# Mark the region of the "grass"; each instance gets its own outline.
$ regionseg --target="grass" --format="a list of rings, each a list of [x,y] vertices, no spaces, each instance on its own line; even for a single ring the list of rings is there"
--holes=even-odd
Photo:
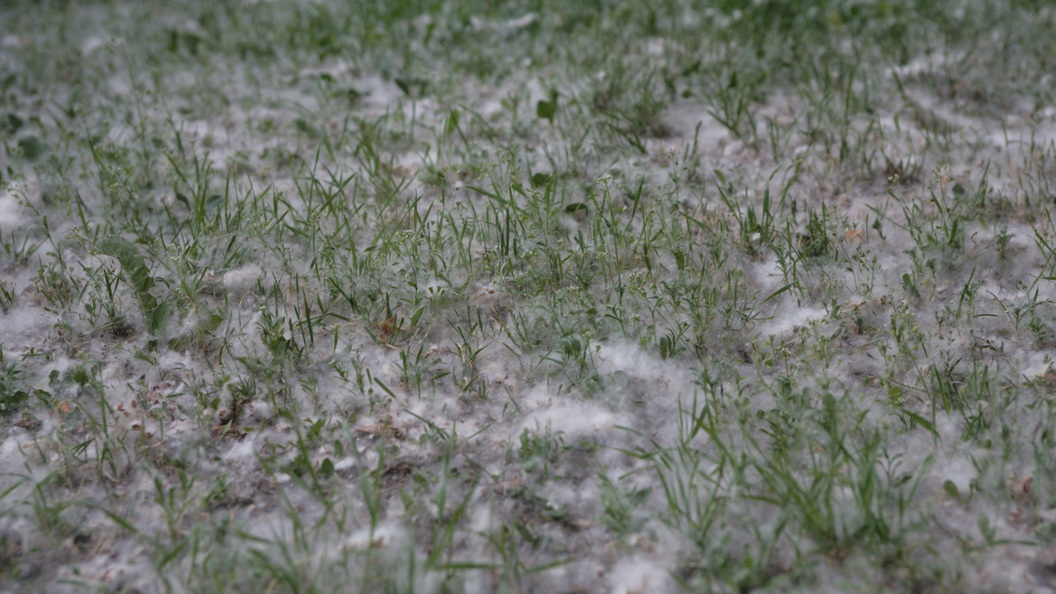
[[[1053,83],[1052,10],[1041,2],[746,2],[499,2],[416,0],[337,2],[12,2],[0,8],[0,225],[0,591],[528,592],[533,591],[1042,591],[1054,578],[1042,560],[1056,533],[1052,487],[1056,335]]]

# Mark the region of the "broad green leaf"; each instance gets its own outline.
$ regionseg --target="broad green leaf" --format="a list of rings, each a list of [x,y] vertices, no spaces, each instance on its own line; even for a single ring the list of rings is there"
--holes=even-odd
[[[166,301],[159,304],[157,300],[150,292],[154,286],[154,281],[142,256],[134,244],[121,237],[112,236],[99,242],[98,247],[102,254],[116,258],[120,264],[124,273],[135,292],[148,326],[148,333],[155,338],[162,332],[171,312],[172,302]]]

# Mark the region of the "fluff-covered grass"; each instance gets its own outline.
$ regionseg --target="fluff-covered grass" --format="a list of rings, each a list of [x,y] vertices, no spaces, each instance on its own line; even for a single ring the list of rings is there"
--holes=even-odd
[[[1053,104],[1056,13],[1043,2],[637,2],[319,1],[15,2],[0,4],[0,591],[445,592],[1043,591],[1056,586],[1056,432],[1052,429],[1056,380],[1056,125]]]

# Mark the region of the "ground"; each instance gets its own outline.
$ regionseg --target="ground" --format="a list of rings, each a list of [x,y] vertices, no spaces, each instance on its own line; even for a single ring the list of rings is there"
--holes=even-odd
[[[14,0],[0,9],[0,591],[103,592],[1047,592],[1056,590],[1056,223],[1055,12],[1043,1],[843,1],[591,2],[442,0],[83,2]]]

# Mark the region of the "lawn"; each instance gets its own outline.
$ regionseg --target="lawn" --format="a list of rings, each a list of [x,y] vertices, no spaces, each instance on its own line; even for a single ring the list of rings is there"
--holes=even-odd
[[[0,0],[0,592],[615,592],[1054,592],[1056,581],[1056,8],[1040,0],[713,0],[385,0]]]

